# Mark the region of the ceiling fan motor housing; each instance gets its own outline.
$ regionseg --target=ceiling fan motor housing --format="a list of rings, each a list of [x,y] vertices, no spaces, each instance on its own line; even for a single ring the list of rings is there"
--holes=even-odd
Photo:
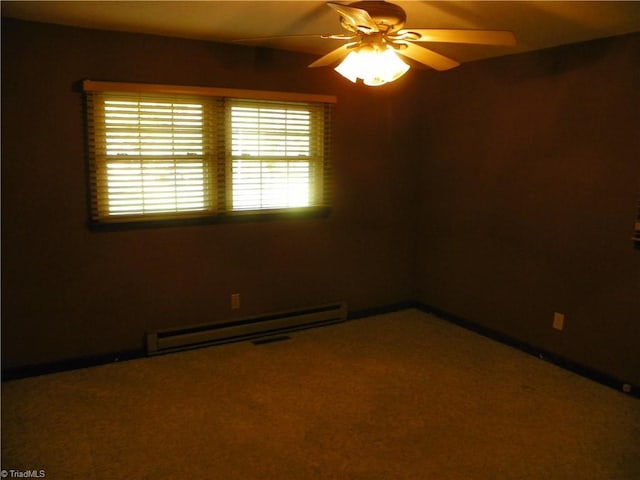
[[[390,33],[401,29],[404,25],[406,21],[406,14],[404,10],[397,5],[383,1],[358,1],[348,5],[349,7],[358,8],[366,11],[378,27],[381,32]],[[346,24],[342,18],[341,21],[344,28],[351,30],[354,26]]]
[[[342,26],[352,34],[348,35],[331,35],[322,37],[343,40],[349,42],[333,50],[311,64],[310,67],[328,66],[341,61],[336,70],[354,82],[356,78],[364,78],[360,73],[367,75],[380,66],[389,67],[376,58],[375,63],[363,65],[364,57],[384,57],[388,59],[394,58],[396,53],[439,71],[448,70],[457,67],[460,63],[437,52],[416,44],[422,42],[468,43],[475,44],[513,46],[517,41],[511,31],[491,30],[443,29],[415,28],[411,30],[404,30],[406,19],[406,13],[400,6],[384,1],[365,0],[347,4],[330,1],[327,5],[339,13]],[[393,81],[404,73],[405,69],[393,78],[385,81]],[[369,85],[380,84],[364,82]],[[373,52],[377,55],[367,55]]]

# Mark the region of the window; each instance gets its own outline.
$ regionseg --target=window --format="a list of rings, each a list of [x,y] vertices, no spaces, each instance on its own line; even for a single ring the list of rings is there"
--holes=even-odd
[[[323,151],[323,144],[320,137],[313,136],[313,129],[322,123],[323,110],[317,106],[305,106],[237,100],[232,100],[230,104],[232,191],[232,209],[245,210],[269,208],[306,207],[315,203],[316,190],[321,191],[322,182],[321,171]]]
[[[312,101],[299,99],[300,94],[228,90],[191,87],[171,87],[84,81],[87,95],[87,114],[92,222],[98,224],[198,218],[213,219],[228,218],[241,213],[271,214],[275,213],[326,210],[329,194],[329,122],[333,97],[307,95]]]

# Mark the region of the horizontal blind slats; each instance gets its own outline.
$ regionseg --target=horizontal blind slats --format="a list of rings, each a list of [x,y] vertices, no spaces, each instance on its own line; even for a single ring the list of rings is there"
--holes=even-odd
[[[311,206],[319,203],[313,194],[322,178],[316,173],[321,170],[322,150],[319,146],[323,133],[323,105],[282,102],[259,102],[242,99],[232,99],[228,101],[230,110],[227,129],[231,145],[232,179],[233,190],[232,203],[234,210],[252,210]]]
[[[98,93],[91,95],[89,101],[90,137],[89,141],[92,158],[91,174],[94,186],[93,219],[98,220],[110,217],[164,213],[177,215],[187,212],[212,210],[213,204],[209,181],[212,152],[212,130],[215,123],[209,102],[191,98],[177,98],[154,96]]]
[[[87,95],[88,141],[90,160],[90,184],[92,191],[92,216],[95,221],[142,219],[172,216],[211,215],[218,211],[276,209],[326,205],[328,198],[328,181],[330,174],[326,157],[330,142],[327,124],[329,105],[297,102],[212,98],[117,92],[95,92]]]

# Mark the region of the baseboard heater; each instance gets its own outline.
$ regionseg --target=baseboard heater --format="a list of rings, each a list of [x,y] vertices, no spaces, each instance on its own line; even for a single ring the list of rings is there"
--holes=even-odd
[[[157,331],[146,335],[147,347],[147,355],[152,355],[235,341],[247,340],[274,334],[342,322],[346,320],[347,314],[347,306],[345,302],[336,303],[240,319],[224,323],[203,324]]]

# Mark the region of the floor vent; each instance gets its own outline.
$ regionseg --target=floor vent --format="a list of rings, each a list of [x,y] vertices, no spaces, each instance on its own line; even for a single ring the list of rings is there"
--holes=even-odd
[[[147,334],[147,355],[151,355],[234,341],[247,340],[274,334],[346,321],[347,307],[345,301],[337,303],[241,319],[223,323],[206,324],[163,330]]]
[[[252,342],[254,345],[259,346],[268,344],[273,343],[289,340],[291,337],[287,335],[281,335],[275,337],[271,336],[254,340]]]

